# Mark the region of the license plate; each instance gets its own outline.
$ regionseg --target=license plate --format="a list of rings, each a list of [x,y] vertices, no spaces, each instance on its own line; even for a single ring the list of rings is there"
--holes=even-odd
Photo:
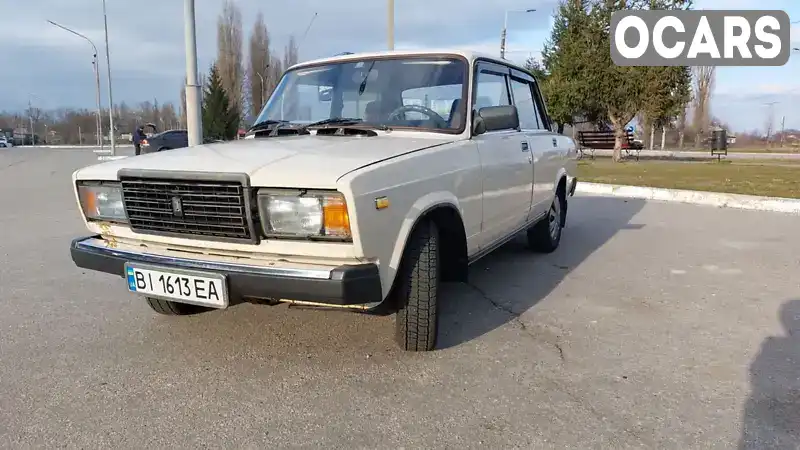
[[[179,302],[225,309],[228,305],[228,294],[225,276],[213,273],[126,264],[125,271],[129,291],[135,293]]]

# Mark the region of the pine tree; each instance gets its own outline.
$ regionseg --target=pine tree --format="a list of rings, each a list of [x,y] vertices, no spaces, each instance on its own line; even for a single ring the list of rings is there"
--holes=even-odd
[[[590,8],[589,0],[561,0],[554,18],[554,25],[542,51],[541,65],[537,66],[533,64],[529,68],[540,81],[541,90],[547,101],[547,109],[552,119],[562,131],[565,124],[574,124],[575,119],[593,121],[600,115],[596,104],[595,90],[595,81],[588,76],[592,65],[591,56],[594,51],[591,44],[592,38],[588,30],[590,19],[589,12]]]
[[[216,64],[213,64],[210,69],[208,79],[204,92],[202,106],[202,112],[203,130],[204,138],[208,140],[229,140],[234,139],[238,131],[239,117],[231,105],[230,100],[223,86],[221,78]]]

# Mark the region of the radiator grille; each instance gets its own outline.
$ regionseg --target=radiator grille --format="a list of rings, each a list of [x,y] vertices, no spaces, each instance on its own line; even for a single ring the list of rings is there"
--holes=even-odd
[[[251,240],[254,233],[248,209],[250,203],[245,195],[246,191],[240,183],[232,182],[213,182],[186,180],[163,180],[123,178],[121,181],[124,205],[132,230],[142,232],[179,234],[191,236]]]

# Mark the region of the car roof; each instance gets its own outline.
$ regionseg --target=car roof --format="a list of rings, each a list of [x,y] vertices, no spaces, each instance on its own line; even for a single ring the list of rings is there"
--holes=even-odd
[[[526,70],[517,64],[505,59],[486,53],[468,50],[453,49],[396,50],[373,52],[347,53],[324,58],[320,58],[296,64],[288,68],[288,70],[314,65],[328,63],[343,62],[351,60],[389,56],[407,56],[442,55],[463,57],[471,62],[477,59],[485,59],[503,64],[510,65],[521,70]]]

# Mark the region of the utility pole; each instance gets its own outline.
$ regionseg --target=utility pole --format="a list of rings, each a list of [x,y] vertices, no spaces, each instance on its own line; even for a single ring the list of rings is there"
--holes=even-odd
[[[784,145],[785,137],[785,116],[782,116],[781,127],[780,145],[781,149]]]
[[[780,102],[776,101],[768,102],[763,105],[769,106],[769,109],[766,130],[766,136],[767,146],[769,147],[771,142],[770,139],[771,138],[774,119],[774,105]]]
[[[395,47],[394,28],[395,22],[394,18],[395,12],[395,0],[387,0],[387,38],[388,50],[392,51]]]
[[[184,0],[185,43],[186,61],[186,115],[187,121],[188,143],[190,147],[202,144],[202,121],[200,99],[200,87],[198,82],[197,61],[196,31],[195,28],[195,0]]]
[[[102,0],[104,20],[105,43],[106,49],[107,70],[108,84],[109,110],[109,132],[111,148],[111,155],[112,157],[116,155],[116,144],[114,118],[114,106],[112,92],[112,80],[111,76],[110,53],[108,37],[108,29],[106,7],[106,1]]]
[[[503,28],[501,33],[500,54],[500,58],[505,58],[508,23],[508,16],[510,12],[524,13],[528,13],[535,12],[537,9],[528,9],[524,10],[506,10],[504,14],[504,23]]]

